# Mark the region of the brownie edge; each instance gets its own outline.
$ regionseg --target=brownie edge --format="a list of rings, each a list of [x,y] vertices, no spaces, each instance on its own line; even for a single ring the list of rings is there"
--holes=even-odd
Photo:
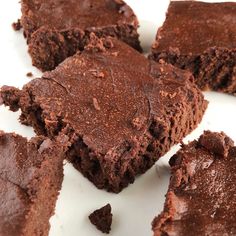
[[[139,35],[137,31],[139,25],[138,20],[132,9],[122,0],[76,0],[41,0],[37,1],[33,0],[22,0],[21,5],[22,15],[21,22],[29,47],[29,53],[31,56],[33,65],[43,71],[52,70],[61,62],[68,57],[83,49],[91,32],[95,33],[98,37],[111,36],[119,39],[136,49],[142,51],[139,40]]]
[[[194,76],[196,84],[203,90],[211,90],[236,95],[236,31],[235,27],[236,15],[236,2],[231,2],[211,3],[195,1],[171,1],[167,13],[166,19],[163,25],[158,31],[156,36],[156,40],[152,47],[152,52],[149,57],[156,61],[162,60],[182,69],[189,70]]]
[[[135,181],[135,177],[145,172],[163,155],[175,144],[179,142],[199,124],[205,111],[207,104],[201,92],[193,82],[192,76],[189,72],[183,71],[166,64],[160,64],[150,61],[141,54],[121,41],[110,37],[101,39],[92,34],[91,40],[84,51],[78,53],[61,63],[55,70],[45,73],[41,78],[35,79],[26,84],[21,91],[16,88],[5,86],[1,88],[0,96],[4,104],[14,111],[21,109],[20,121],[24,124],[32,126],[37,134],[53,137],[61,133],[69,135],[72,144],[67,153],[67,158],[79,171],[99,188],[103,188],[116,193]]]
[[[181,236],[210,235],[218,236],[225,235],[236,235],[236,223],[235,219],[236,211],[236,202],[233,200],[236,193],[235,180],[236,182],[236,148],[233,141],[223,132],[219,133],[209,131],[205,131],[203,135],[201,135],[199,139],[182,146],[182,148],[170,159],[171,175],[170,181],[163,212],[153,221],[152,225],[155,236],[164,236],[177,235]]]
[[[61,136],[53,141],[47,138],[40,136],[28,140],[21,136],[14,133],[5,133],[0,130],[0,217],[0,236],[13,236],[17,235],[22,236],[47,236],[50,228],[49,219],[54,214],[56,202],[61,186],[63,178],[63,162],[69,139],[65,136]]]

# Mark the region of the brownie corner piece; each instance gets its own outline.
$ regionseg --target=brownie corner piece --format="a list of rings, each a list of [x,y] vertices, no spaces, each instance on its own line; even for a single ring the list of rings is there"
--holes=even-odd
[[[10,87],[2,87],[0,94],[4,104],[8,106],[14,111],[21,108],[21,123],[33,126],[36,133],[51,137],[63,133],[69,136],[72,144],[67,153],[67,158],[79,171],[99,188],[103,188],[113,192],[119,192],[129,184],[134,182],[136,176],[145,172],[163,155],[175,144],[179,142],[199,124],[205,111],[207,104],[201,92],[192,81],[192,75],[187,72],[166,64],[159,64],[149,60],[128,45],[114,38],[97,38],[94,34],[83,52],[78,53],[61,63],[55,70],[43,74],[42,78],[34,79],[24,86],[22,90]]]
[[[212,3],[193,1],[171,1],[167,13],[166,19],[162,27],[158,30],[155,43],[153,45],[150,57],[156,61],[163,60],[180,68],[188,70],[192,72],[195,78],[196,84],[203,90],[212,90],[236,95],[236,89],[235,75],[236,59],[236,30],[234,26],[236,18],[236,2],[230,2]]]
[[[110,36],[115,37],[123,41],[139,51],[142,51],[139,40],[139,35],[137,31],[139,25],[138,20],[132,9],[122,0],[97,0],[93,1],[83,0],[76,1],[70,0],[65,0],[61,1],[57,0],[51,0],[47,1],[41,0],[37,1],[33,0],[21,0],[22,12],[21,22],[29,47],[29,52],[31,56],[33,65],[44,71],[52,70],[61,62],[66,58],[76,53],[77,51],[82,50],[90,33],[93,32],[99,37],[106,36]]]
[[[236,179],[236,148],[233,141],[224,132],[216,133],[218,132],[205,131],[199,139],[182,146],[182,148],[170,159],[171,173],[169,188],[166,197],[165,206],[163,211],[153,222],[153,230],[155,236],[166,235],[178,235],[182,236],[187,235],[191,236],[198,235],[236,235],[236,229],[235,219],[236,211],[236,203],[233,201],[236,191],[235,183]]]
[[[27,139],[14,133],[5,133],[1,130],[0,135],[0,216],[0,236],[16,235],[29,236],[47,236],[50,228],[49,219],[53,214],[57,198],[61,187],[63,176],[63,169],[64,149],[67,145],[65,136],[57,139],[59,141],[52,141],[44,137],[35,137],[28,141]]]
[[[109,203],[101,208],[96,210],[92,213],[89,215],[89,219],[92,224],[96,226],[97,229],[104,233],[109,234],[109,233],[111,229],[112,219],[111,206]]]

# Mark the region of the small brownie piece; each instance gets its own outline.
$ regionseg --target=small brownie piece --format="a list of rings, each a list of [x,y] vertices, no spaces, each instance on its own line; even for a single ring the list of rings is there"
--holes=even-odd
[[[54,141],[41,137],[33,138],[28,142],[27,139],[13,133],[5,133],[1,131],[0,134],[0,236],[13,236],[17,235],[24,236],[47,236],[50,228],[49,222],[49,218],[53,215],[58,193],[61,187],[63,176],[63,169],[64,145],[66,140]]]
[[[111,191],[118,192],[134,181],[135,176],[144,172],[152,166],[158,158],[167,152],[171,146],[178,142],[198,125],[206,108],[207,104],[198,88],[193,83],[191,74],[168,65],[161,65],[149,60],[128,45],[114,38],[99,39],[92,35],[90,43],[84,51],[69,58],[62,63],[53,71],[45,73],[42,78],[32,80],[20,90],[12,87],[2,87],[0,96],[4,104],[9,106],[14,111],[21,108],[22,113],[20,118],[23,123],[33,126],[37,134],[53,137],[61,132],[70,136],[73,144],[68,153],[68,158],[75,166],[79,170],[99,188],[105,188]]]
[[[236,193],[236,149],[232,140],[223,133],[217,133],[205,131],[198,141],[193,141],[187,145],[183,145],[181,150],[170,159],[171,171],[171,175],[169,189],[166,198],[164,211],[153,221],[154,236],[164,236],[175,235],[181,236],[210,235],[218,236],[225,235],[236,235],[236,203],[235,199]]]
[[[36,0],[22,0],[22,14],[21,21],[27,41],[29,45],[29,52],[32,58],[33,65],[44,71],[53,69],[66,58],[74,54],[79,50],[82,50],[90,32],[96,33],[99,37],[104,36],[111,36],[116,37],[138,50],[142,51],[139,40],[139,36],[137,32],[138,24],[137,18],[131,8],[122,0]]]
[[[111,206],[112,205],[108,204],[103,207],[99,209],[94,211],[94,212],[89,215],[89,219],[93,225],[94,224],[96,227],[96,228],[104,233],[110,234],[109,233],[111,229],[112,219]]]
[[[182,69],[189,69],[193,74],[197,84],[202,90],[211,90],[233,94],[236,94],[236,29],[235,25],[236,19],[236,2],[214,3],[207,3],[194,1],[171,1],[164,24],[157,33],[156,40],[153,46],[151,58],[157,61],[163,60],[176,66]]]

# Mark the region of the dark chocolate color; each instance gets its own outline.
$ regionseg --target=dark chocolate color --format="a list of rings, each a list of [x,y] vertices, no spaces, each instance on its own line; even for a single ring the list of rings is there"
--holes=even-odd
[[[188,69],[193,73],[197,84],[202,90],[212,90],[234,94],[236,93],[236,29],[235,25],[236,19],[236,3],[232,2],[222,3],[208,3],[193,1],[173,1],[170,4],[164,24],[159,30],[156,37],[156,41],[153,46],[152,51],[151,58],[157,61],[163,60],[176,66],[182,69]]]
[[[44,71],[53,69],[62,61],[67,57],[75,54],[77,50],[82,50],[90,32],[94,32],[99,36],[114,36],[127,43],[136,49],[141,51],[137,30],[138,26],[138,20],[131,8],[122,0],[35,0],[22,0],[22,14],[21,21],[25,35],[29,44],[29,52],[32,58],[33,65]]]
[[[99,209],[94,211],[94,212],[89,215],[89,219],[91,222],[91,223],[95,225],[97,229],[104,233],[110,234],[109,233],[111,229],[112,219],[111,206],[112,205],[108,204],[103,207]]]
[[[57,142],[41,137],[34,138],[29,141],[27,139],[13,133],[3,133],[1,130],[0,135],[0,220],[0,236],[47,236],[50,228],[49,219],[53,214],[56,200],[60,189],[63,177],[63,168],[64,146],[66,139],[62,142]]]
[[[4,104],[9,106],[14,111],[21,108],[22,113],[20,118],[22,123],[33,126],[37,134],[41,134],[53,137],[61,132],[69,135],[73,144],[68,154],[68,158],[74,165],[78,169],[98,187],[107,189],[111,191],[118,192],[134,181],[136,175],[143,173],[153,165],[157,159],[167,152],[171,146],[178,142],[198,125],[206,108],[207,104],[198,88],[194,84],[190,73],[174,68],[170,65],[160,64],[147,60],[144,56],[122,42],[112,38],[100,39],[91,34],[91,40],[84,51],[66,60],[53,71],[45,73],[42,78],[33,80],[24,86],[22,90],[11,87],[2,87],[1,96]]]
[[[236,149],[232,140],[223,133],[217,133],[205,131],[198,141],[193,141],[187,145],[183,145],[181,150],[170,159],[171,171],[171,176],[169,188],[166,198],[164,211],[154,220],[153,224],[154,236],[161,236],[178,235],[180,236],[211,235],[218,236],[227,235],[231,236],[236,235],[236,223],[235,219],[236,213],[236,203],[235,199],[236,191]]]

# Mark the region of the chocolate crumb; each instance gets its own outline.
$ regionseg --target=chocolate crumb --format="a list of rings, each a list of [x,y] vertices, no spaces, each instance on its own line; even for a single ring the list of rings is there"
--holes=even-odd
[[[99,209],[94,211],[94,212],[89,215],[89,219],[92,224],[96,226],[97,229],[104,233],[110,234],[109,233],[111,229],[112,219],[111,206],[112,205],[108,204],[103,207]]]
[[[32,72],[29,72],[25,75],[28,77],[32,77],[33,76]]]
[[[12,26],[15,31],[19,31],[22,27],[20,20],[19,18],[17,21],[17,22],[12,23]]]
[[[93,98],[93,104],[95,109],[99,111],[101,110],[100,105],[99,107],[98,100],[95,98]]]

